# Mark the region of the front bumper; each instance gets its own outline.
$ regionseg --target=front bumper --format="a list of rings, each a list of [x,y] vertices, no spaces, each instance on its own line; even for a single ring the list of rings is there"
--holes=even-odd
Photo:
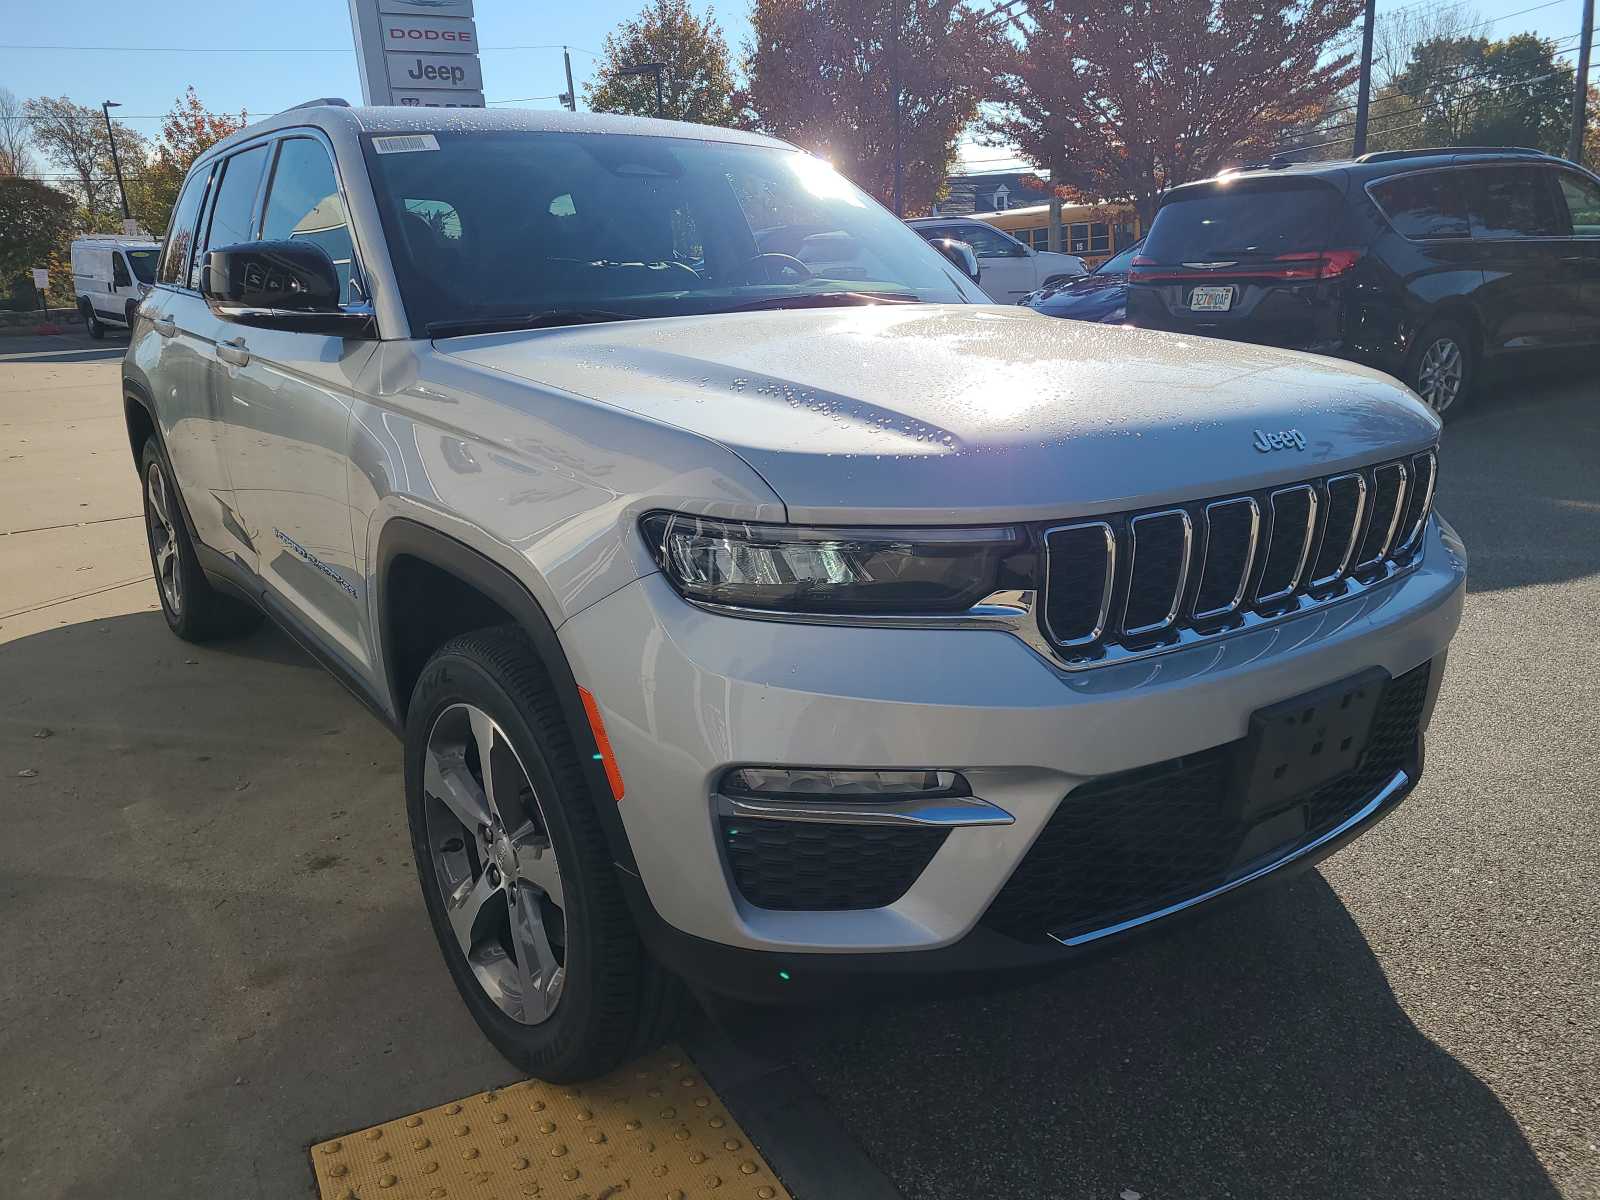
[[[792,977],[960,969],[961,964],[1040,966],[1091,947],[1022,943],[978,924],[1068,792],[1090,780],[1197,753],[1243,738],[1254,711],[1376,665],[1395,677],[1434,659],[1433,692],[1461,612],[1466,564],[1454,535],[1435,519],[1417,569],[1347,600],[1269,625],[1147,659],[1071,673],[1060,671],[1013,635],[993,630],[863,629],[746,620],[704,613],[682,601],[659,574],[640,579],[569,620],[559,632],[576,677],[596,696],[626,789],[620,812],[640,876],[630,883],[646,936],[662,955],[692,975],[730,975],[711,960],[752,961],[730,973],[748,983],[775,976],[780,962]],[[1010,825],[954,828],[904,894],[885,907],[839,911],[785,911],[751,905],[732,884],[713,789],[728,766],[750,764],[960,769],[977,795],[1014,817]],[[1370,812],[1266,878],[1310,865],[1379,819],[1416,783],[1415,768]]]

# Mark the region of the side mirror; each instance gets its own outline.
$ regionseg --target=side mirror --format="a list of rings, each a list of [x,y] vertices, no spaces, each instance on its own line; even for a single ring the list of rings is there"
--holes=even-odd
[[[932,245],[975,284],[980,280],[981,270],[975,250],[969,243],[953,238],[938,238],[931,241]]]
[[[335,264],[323,248],[309,242],[274,241],[237,244],[208,252],[202,276],[201,291],[213,312],[223,319],[253,326],[354,337],[371,331],[371,315],[347,312],[340,306],[341,284]]]

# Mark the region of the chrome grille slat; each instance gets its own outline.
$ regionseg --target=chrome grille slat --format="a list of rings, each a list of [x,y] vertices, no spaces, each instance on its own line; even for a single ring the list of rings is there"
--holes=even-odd
[[[1364,475],[1358,471],[1328,478],[1324,486],[1329,496],[1329,513],[1317,559],[1318,566],[1324,561],[1323,552],[1329,546],[1329,538],[1343,537],[1343,549],[1336,568],[1310,580],[1309,586],[1313,588],[1328,587],[1345,575],[1358,548],[1367,506],[1368,486]],[[1334,491],[1336,486],[1342,489],[1348,484],[1356,489],[1355,507],[1350,523],[1342,532],[1332,526],[1335,508]]]
[[[1269,624],[1351,597],[1419,566],[1419,548],[1431,517],[1437,474],[1436,448],[1369,467],[1267,489],[1064,523],[1044,529],[1045,572],[1033,645],[1069,671],[1137,659]]]
[[[1193,521],[1185,509],[1168,509],[1135,517],[1129,522],[1130,536],[1129,583],[1124,603],[1121,633],[1125,637],[1143,637],[1160,632],[1176,622],[1181,611],[1192,558]],[[1140,572],[1139,542],[1141,525],[1149,528],[1159,521],[1169,522],[1178,521],[1180,530],[1179,560],[1170,602],[1162,619],[1130,626],[1127,617],[1136,595]],[[1152,541],[1160,535],[1153,528],[1148,536]]]
[[[1253,497],[1246,496],[1211,502],[1205,506],[1205,548],[1200,569],[1200,589],[1197,593],[1195,610],[1192,614],[1193,619],[1203,621],[1214,620],[1234,612],[1243,603],[1254,567],[1259,541],[1261,517],[1259,505]],[[1217,517],[1219,513],[1242,505],[1248,507],[1248,528],[1242,566],[1230,602],[1204,609],[1199,608],[1201,598],[1206,594],[1210,571],[1218,550]]]
[[[1256,601],[1258,605],[1274,604],[1294,594],[1298,589],[1303,578],[1316,528],[1319,503],[1315,488],[1308,484],[1274,490],[1269,497],[1269,509],[1271,521],[1268,538],[1267,560],[1264,565],[1262,582],[1258,586]],[[1295,565],[1283,587],[1264,592],[1277,540],[1280,519],[1287,521],[1285,537],[1298,537],[1299,547],[1297,552],[1292,549],[1293,541],[1289,542],[1290,552],[1296,554]],[[1306,507],[1303,532],[1288,511],[1289,497],[1304,496]],[[1280,504],[1284,511],[1280,514]]]

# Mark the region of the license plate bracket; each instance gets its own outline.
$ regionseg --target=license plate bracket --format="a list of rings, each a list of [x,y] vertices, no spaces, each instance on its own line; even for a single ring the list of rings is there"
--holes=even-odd
[[[1240,819],[1248,824],[1357,766],[1369,740],[1373,719],[1390,675],[1381,668],[1373,668],[1318,689],[1256,711],[1250,718],[1249,731],[1236,761],[1233,790]]]
[[[1210,312],[1225,312],[1231,309],[1234,296],[1233,286],[1197,286],[1192,289],[1189,296],[1189,307],[1191,311]]]

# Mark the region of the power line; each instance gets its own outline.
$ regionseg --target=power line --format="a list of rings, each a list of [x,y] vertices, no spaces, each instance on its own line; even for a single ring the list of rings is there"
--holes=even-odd
[[[185,53],[217,54],[222,53],[259,53],[278,54],[301,53],[324,53],[355,54],[354,47],[226,47],[95,45],[0,43],[0,50],[90,52]],[[501,46],[480,46],[479,52],[558,50],[564,47],[560,44],[528,44]],[[569,44],[566,48],[599,58],[601,53]]]

